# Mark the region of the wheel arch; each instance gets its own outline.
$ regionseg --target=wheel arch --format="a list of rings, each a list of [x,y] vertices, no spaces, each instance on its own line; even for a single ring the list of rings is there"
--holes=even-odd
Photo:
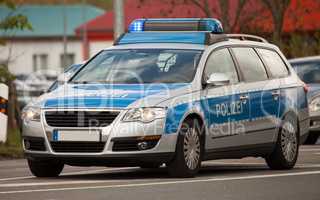
[[[300,121],[298,112],[295,110],[289,110],[287,111],[282,115],[279,129],[278,134],[280,134],[280,131],[282,126],[284,122],[286,117],[290,116],[296,119],[297,127],[297,132],[299,143],[300,141],[300,123],[299,123]]]
[[[202,147],[205,147],[206,135],[207,131],[208,133],[206,122],[204,117],[202,113],[195,111],[191,111],[187,113],[186,113],[184,117],[182,119],[180,123],[178,131],[179,129],[180,131],[183,122],[188,119],[195,119],[200,123],[201,131],[201,138],[204,146]]]

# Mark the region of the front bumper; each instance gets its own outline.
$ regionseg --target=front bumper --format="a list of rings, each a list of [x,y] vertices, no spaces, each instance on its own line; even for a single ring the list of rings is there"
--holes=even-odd
[[[123,111],[119,115],[109,126],[96,128],[93,128],[101,132],[101,138],[99,142],[104,144],[100,152],[83,151],[79,152],[57,151],[53,146],[53,132],[56,130],[71,130],[77,132],[77,130],[84,130],[89,128],[80,128],[74,127],[66,128],[52,127],[47,124],[44,117],[44,110],[41,116],[41,122],[35,122],[31,121],[23,124],[23,134],[22,134],[24,141],[23,146],[26,156],[31,159],[57,159],[62,161],[67,164],[74,165],[101,165],[105,166],[114,165],[123,165],[128,166],[135,165],[142,162],[155,162],[164,163],[171,160],[176,148],[177,134],[164,134],[164,127],[165,119],[158,119],[150,123],[130,122],[122,122]],[[157,143],[152,148],[145,150],[127,150],[115,151],[114,146],[115,140],[137,137],[153,136],[155,135],[161,135],[161,137]],[[39,148],[35,142],[36,148],[31,149],[27,147],[25,141],[34,139],[43,141],[44,147],[43,149]]]
[[[318,113],[310,113],[310,129],[309,129],[312,134],[312,132],[316,132],[320,131],[320,112],[316,112]]]
[[[115,154],[93,155],[85,155],[87,156],[79,155],[59,155],[43,153],[36,153],[25,153],[25,155],[28,159],[43,160],[51,160],[60,161],[66,164],[74,166],[111,166],[109,167],[116,166],[138,166],[144,163],[157,163],[161,164],[170,162],[174,156],[174,152],[162,153],[139,153],[121,154],[113,155]]]

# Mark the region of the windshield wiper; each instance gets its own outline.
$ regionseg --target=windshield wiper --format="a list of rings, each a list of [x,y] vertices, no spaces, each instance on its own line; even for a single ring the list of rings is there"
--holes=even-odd
[[[78,84],[89,84],[91,82],[85,81],[73,81],[69,83]]]

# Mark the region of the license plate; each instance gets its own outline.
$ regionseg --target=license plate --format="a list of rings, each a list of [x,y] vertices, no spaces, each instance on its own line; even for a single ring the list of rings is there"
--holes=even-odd
[[[95,142],[99,142],[101,139],[101,134],[100,130],[54,130],[52,136],[52,140],[55,141],[80,141]]]

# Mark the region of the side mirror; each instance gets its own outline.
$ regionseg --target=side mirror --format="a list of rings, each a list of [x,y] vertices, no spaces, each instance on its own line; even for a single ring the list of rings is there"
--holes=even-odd
[[[220,73],[214,73],[212,74],[211,74],[206,82],[207,85],[214,86],[219,86],[228,85],[230,82],[230,80],[226,74]]]

